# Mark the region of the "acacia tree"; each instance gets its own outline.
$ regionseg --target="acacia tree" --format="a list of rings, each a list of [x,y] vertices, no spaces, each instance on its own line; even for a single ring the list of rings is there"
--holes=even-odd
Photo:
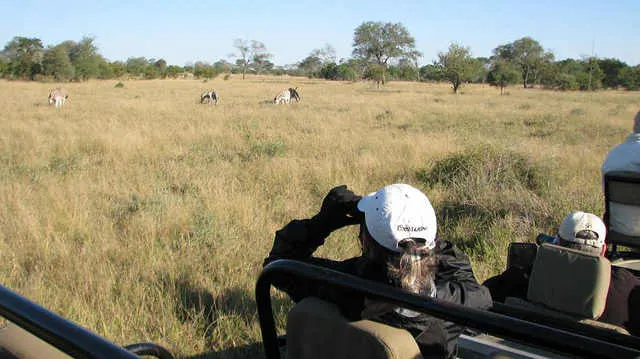
[[[406,28],[400,23],[386,23],[369,21],[362,24],[354,30],[353,54],[355,58],[377,65],[382,71],[382,83],[385,84],[385,73],[390,60],[396,58],[413,58],[421,55],[415,48],[415,41]]]
[[[234,39],[234,46],[238,52],[231,55],[233,57],[237,58],[236,62],[242,69],[242,78],[245,79],[246,72],[251,64],[255,64],[257,68],[255,69],[259,72],[262,68],[262,66],[272,55],[268,53],[265,45],[261,42],[254,40]]]
[[[508,61],[517,66],[520,70],[524,88],[530,87],[530,85],[536,82],[538,76],[545,67],[553,61],[554,57],[551,52],[546,52],[538,42],[530,37],[525,37],[508,44],[499,46],[493,50],[495,56],[506,61]]]
[[[520,78],[520,74],[518,70],[510,63],[503,60],[497,59],[492,65],[490,72],[488,74],[488,80],[489,84],[493,86],[500,87],[500,94],[503,95],[504,88],[511,84],[519,82]]]
[[[44,47],[40,39],[36,38],[29,38],[16,36],[5,46],[3,53],[9,60],[9,66],[11,74],[18,78],[24,78],[33,80],[35,76],[41,72],[41,64],[44,53]]]
[[[476,64],[472,56],[469,48],[455,43],[452,43],[446,53],[440,51],[436,65],[440,68],[444,78],[445,78],[452,83],[454,93],[456,93],[460,85],[465,81],[471,80],[476,71]]]
[[[69,50],[69,57],[75,69],[75,77],[81,80],[86,80],[97,75],[98,74],[100,65],[104,60],[98,53],[97,47],[94,43],[94,38],[90,37],[84,37]]]

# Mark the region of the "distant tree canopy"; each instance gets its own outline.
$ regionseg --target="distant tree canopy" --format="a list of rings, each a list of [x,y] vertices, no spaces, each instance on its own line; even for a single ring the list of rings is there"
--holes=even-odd
[[[526,88],[537,86],[558,90],[596,90],[602,88],[640,90],[640,67],[628,65],[618,59],[589,57],[556,61],[553,54],[531,37],[525,37],[496,47],[491,58],[472,57],[470,48],[459,45],[439,53],[435,62],[420,67],[418,61],[422,55],[415,47],[415,40],[401,23],[369,22],[361,23],[354,31],[352,57],[336,61],[336,50],[329,44],[313,50],[300,61],[290,65],[278,66],[271,61],[272,56],[261,41],[236,39],[233,44],[236,52],[230,56],[234,61],[222,59],[214,62],[196,61],[180,66],[172,64],[161,58],[131,57],[124,61],[109,61],[102,56],[92,37],[83,37],[78,41],[68,40],[45,46],[40,39],[17,36],[8,41],[0,53],[0,78],[20,80],[63,81],[83,81],[93,78],[101,79],[124,78],[148,79],[165,78],[212,78],[221,73],[246,73],[305,76],[339,81],[373,80],[379,85],[389,80],[417,81],[451,81],[455,92],[464,83],[488,83],[501,89],[513,84],[514,77]]]
[[[551,52],[546,52],[540,44],[535,40],[529,37],[525,37],[511,43],[499,46],[493,50],[494,56],[510,63],[518,67],[521,73],[523,86],[527,88],[538,80],[538,76],[545,66],[553,62],[554,57]]]
[[[385,73],[390,60],[404,58],[412,60],[421,56],[421,53],[415,49],[415,40],[401,23],[387,23],[370,21],[362,24],[356,28],[354,32],[353,49],[353,56],[371,65],[377,65],[368,72],[375,73],[382,71],[381,83],[385,83]]]
[[[247,70],[252,69],[257,73],[261,73],[264,68],[268,66],[268,60],[273,56],[267,50],[265,45],[262,42],[254,40],[235,39],[233,45],[236,49],[238,51],[230,56],[237,59],[235,65],[241,66],[243,78],[244,80]]]

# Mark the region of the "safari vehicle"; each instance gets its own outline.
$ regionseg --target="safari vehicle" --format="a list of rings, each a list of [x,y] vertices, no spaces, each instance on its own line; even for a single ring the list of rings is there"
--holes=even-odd
[[[407,331],[367,320],[348,322],[332,304],[316,298],[306,298],[295,305],[288,315],[285,334],[278,336],[272,311],[270,293],[271,286],[281,278],[343,288],[362,293],[369,297],[460,324],[472,329],[458,338],[458,358],[640,358],[640,339],[606,326],[596,326],[589,322],[575,320],[563,313],[553,314],[554,310],[537,311],[534,307],[524,307],[495,304],[491,311],[484,311],[434,299],[428,299],[391,287],[325,268],[294,260],[278,260],[265,267],[256,284],[256,297],[266,359],[278,359],[284,351],[287,358],[353,358],[422,358],[414,339]],[[561,257],[551,254],[550,258],[556,260]]]
[[[625,329],[596,321],[604,309],[612,265],[631,269],[637,276],[640,272],[640,238],[621,233],[612,217],[611,202],[640,207],[640,175],[626,172],[615,172],[605,175],[605,223],[608,229],[607,242],[609,246],[608,259],[549,244],[511,243],[506,266],[532,265],[526,301],[508,297],[504,304],[497,303],[487,312],[452,303],[421,297],[381,284],[306,263],[290,260],[275,261],[264,268],[256,284],[256,300],[266,359],[277,359],[285,352],[288,359],[341,358],[422,358],[416,343],[407,331],[367,320],[348,322],[334,305],[317,298],[307,298],[294,305],[287,318],[286,332],[278,337],[271,305],[271,286],[281,277],[353,290],[375,299],[434,316],[470,328],[459,337],[457,358],[640,358],[640,338],[630,335]],[[9,322],[0,330],[0,358],[137,358],[141,356],[151,356],[162,359],[172,359],[172,354],[157,344],[139,343],[121,347],[0,286],[0,315]]]
[[[120,347],[64,318],[15,293],[5,287],[0,286],[0,315],[3,319],[0,326],[0,359],[49,359],[70,358],[103,359],[111,358],[132,359],[142,356],[149,356],[161,359],[173,359],[171,353],[159,345],[152,343],[138,343]]]
[[[282,351],[290,358],[314,359],[319,358],[421,358],[420,351],[408,331],[365,320],[350,322],[343,318],[336,306],[316,298],[306,298],[295,305],[288,315],[285,335],[277,336],[270,300],[270,288],[280,277],[348,289],[362,293],[369,297],[460,324],[472,329],[459,338],[457,356],[461,358],[640,358],[640,338],[631,335],[623,328],[597,321],[604,310],[613,266],[625,267],[640,276],[640,236],[632,236],[620,229],[610,205],[616,203],[640,208],[640,175],[627,172],[612,172],[605,175],[605,222],[608,232],[607,240],[609,251],[606,258],[546,243],[511,243],[506,266],[529,266],[525,270],[531,273],[526,300],[508,297],[504,304],[496,302],[490,311],[482,311],[455,304],[417,296],[391,287],[306,263],[287,260],[276,261],[265,267],[256,285],[256,296],[265,352],[267,359],[279,359]]]

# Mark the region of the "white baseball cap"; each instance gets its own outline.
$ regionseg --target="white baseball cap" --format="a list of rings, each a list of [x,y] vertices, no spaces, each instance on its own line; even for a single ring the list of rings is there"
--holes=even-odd
[[[597,248],[602,248],[605,242],[606,232],[606,228],[604,222],[597,216],[591,213],[579,212],[573,212],[565,217],[557,234],[564,240]],[[597,239],[590,239],[576,238],[576,234],[584,230],[589,230],[596,233],[598,237]]]
[[[419,190],[407,184],[392,184],[365,196],[360,200],[357,206],[360,211],[364,213],[366,226],[373,239],[384,247],[394,252],[403,252],[399,244],[403,239],[418,238],[426,240],[423,248],[434,249],[437,229],[435,212],[428,198]]]

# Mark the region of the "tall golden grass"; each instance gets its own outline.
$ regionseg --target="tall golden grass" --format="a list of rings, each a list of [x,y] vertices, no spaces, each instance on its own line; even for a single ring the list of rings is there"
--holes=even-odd
[[[336,82],[284,77],[249,77],[244,81],[235,76],[227,81],[220,78],[205,83],[194,80],[130,81],[116,89],[114,80],[66,84],[71,97],[60,111],[45,104],[50,84],[0,81],[0,243],[2,284],[119,344],[146,341],[161,343],[179,356],[219,358],[254,357],[261,349],[253,287],[276,231],[292,219],[313,216],[329,188],[343,183],[362,195],[394,182],[410,183],[426,191],[439,215],[441,236],[456,241],[470,254],[479,281],[503,269],[508,241],[532,241],[538,232],[550,232],[568,211],[578,209],[603,213],[600,166],[609,149],[624,139],[640,106],[640,94],[628,92],[565,93],[512,87],[501,97],[498,89],[477,85],[462,87],[462,94],[453,95],[448,85],[392,82],[377,90],[373,84]],[[335,232],[318,255],[345,259],[358,253],[355,228]],[[297,85],[303,101],[286,106],[268,103],[279,91]],[[222,98],[217,106],[199,105],[200,92],[214,87]],[[283,295],[275,304],[280,322],[289,304]]]

